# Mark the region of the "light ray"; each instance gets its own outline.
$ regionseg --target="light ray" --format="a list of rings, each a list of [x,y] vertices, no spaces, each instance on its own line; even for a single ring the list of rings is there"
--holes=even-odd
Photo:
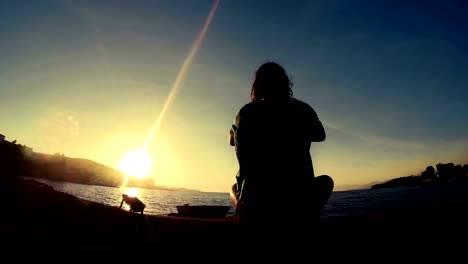
[[[177,75],[175,80],[170,89],[168,97],[158,117],[154,123],[148,136],[142,147],[143,151],[147,149],[148,145],[154,137],[157,130],[164,115],[174,99],[175,96],[180,87],[181,82],[187,71],[202,42],[216,11],[217,7],[219,3],[219,0],[215,0],[215,1],[204,24],[200,33],[193,44]]]
[[[221,0],[215,0],[206,19],[200,32],[191,47],[188,54],[183,63],[170,89],[169,94],[158,117],[153,124],[149,134],[140,150],[140,151],[144,152],[156,134],[160,124],[169,107],[172,103],[177,93],[180,88],[180,85],[187,71],[200,47],[203,40],[214,16],[220,1]],[[128,174],[121,187],[122,188],[128,183]]]

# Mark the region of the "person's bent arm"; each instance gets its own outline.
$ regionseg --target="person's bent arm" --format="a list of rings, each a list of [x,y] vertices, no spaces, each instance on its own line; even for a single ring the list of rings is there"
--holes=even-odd
[[[312,141],[317,142],[321,142],[325,140],[326,138],[326,134],[323,125],[319,119],[318,119],[316,120],[315,120],[312,126]]]
[[[231,127],[229,135],[228,142],[230,146],[234,146],[236,145],[235,141],[237,136],[237,130],[239,122],[240,117],[239,113],[237,113],[234,119],[234,123]]]
[[[229,138],[228,142],[229,140],[229,145],[231,146],[235,146],[235,142],[234,140],[235,134],[234,136],[235,131],[234,133],[235,126],[233,124],[232,127],[230,130]]]
[[[310,108],[310,113],[312,120],[310,124],[310,131],[311,141],[316,142],[321,142],[325,140],[326,138],[326,133],[323,125],[318,116],[313,108]]]

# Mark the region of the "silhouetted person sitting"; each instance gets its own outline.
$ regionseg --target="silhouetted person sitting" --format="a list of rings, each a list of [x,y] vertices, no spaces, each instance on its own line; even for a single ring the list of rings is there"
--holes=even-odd
[[[331,195],[334,185],[332,178],[326,175],[315,177],[310,151],[311,142],[320,142],[325,140],[326,136],[325,130],[314,109],[308,104],[293,97],[292,84],[283,67],[273,61],[264,64],[257,70],[251,92],[251,102],[243,106],[237,114],[233,125],[230,131],[229,142],[235,148],[239,166],[236,182],[231,188],[231,196],[241,228],[245,231],[244,235],[259,234],[261,238],[267,235],[296,235],[317,224],[321,210]]]

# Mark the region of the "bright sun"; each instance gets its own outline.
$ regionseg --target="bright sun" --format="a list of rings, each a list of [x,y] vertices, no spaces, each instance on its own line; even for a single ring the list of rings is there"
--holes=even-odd
[[[122,158],[119,165],[119,169],[123,172],[130,176],[141,178],[147,176],[151,168],[152,164],[152,160],[149,154],[143,151],[136,150],[138,151],[130,151],[126,153]]]

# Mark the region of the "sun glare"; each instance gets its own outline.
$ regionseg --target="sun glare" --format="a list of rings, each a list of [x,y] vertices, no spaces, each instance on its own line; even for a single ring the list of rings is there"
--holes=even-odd
[[[139,191],[139,189],[137,188],[126,188],[124,192],[125,193],[129,196],[132,197],[136,197],[138,195]]]
[[[142,178],[148,175],[152,165],[152,160],[148,153],[141,151],[130,151],[126,153],[122,158],[119,165],[120,170],[125,173],[129,176],[133,176],[138,178]]]

